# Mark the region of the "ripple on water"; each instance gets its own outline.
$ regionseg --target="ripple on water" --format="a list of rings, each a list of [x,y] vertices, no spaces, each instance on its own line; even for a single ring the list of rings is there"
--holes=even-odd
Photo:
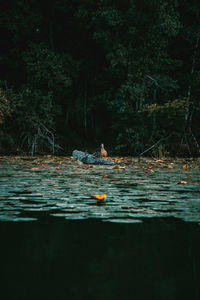
[[[151,174],[143,170],[134,169],[134,166],[127,166],[126,169],[119,170],[108,167],[97,166],[94,168],[84,169],[84,166],[65,162],[65,168],[57,170],[49,170],[44,168],[39,170],[32,170],[19,164],[15,164],[16,168],[12,168],[7,165],[7,169],[3,167],[4,162],[1,160],[0,191],[0,221],[36,221],[42,213],[48,214],[54,217],[61,217],[74,220],[93,218],[101,219],[105,221],[113,222],[134,223],[142,222],[142,218],[161,217],[173,217],[180,218],[186,221],[200,222],[200,191],[199,184],[194,185],[190,184],[182,185],[178,183],[180,179],[185,179],[185,171],[178,169],[171,171],[164,169]],[[90,196],[94,194],[107,194],[106,201],[97,201]],[[194,169],[195,180],[200,181],[200,175],[198,171]]]

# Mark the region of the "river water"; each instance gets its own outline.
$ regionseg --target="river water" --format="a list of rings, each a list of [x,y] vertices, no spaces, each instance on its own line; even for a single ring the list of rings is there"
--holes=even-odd
[[[1,245],[0,249],[1,271],[1,289],[5,296],[1,299],[86,299],[130,299],[200,299],[199,285],[200,281],[200,174],[198,161],[178,161],[132,160],[126,161],[125,168],[116,168],[105,166],[88,166],[79,164],[71,158],[13,158],[1,157],[0,162],[0,223]],[[99,201],[91,195],[106,194],[106,199]]]

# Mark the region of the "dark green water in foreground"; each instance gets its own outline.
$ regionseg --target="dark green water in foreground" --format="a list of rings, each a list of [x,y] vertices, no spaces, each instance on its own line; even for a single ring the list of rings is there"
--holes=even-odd
[[[15,161],[13,163],[2,160],[0,166],[0,296],[2,300],[43,299],[110,299],[133,299],[172,300],[183,299],[200,300],[200,191],[199,184],[178,184],[178,180],[186,180],[189,176],[198,183],[200,178],[199,169],[191,169],[187,173],[177,166],[169,170],[165,168],[156,170],[152,173],[128,165],[124,171],[100,166],[96,168],[88,169],[81,167],[70,161],[65,163],[64,167],[60,169],[50,168],[36,169],[29,165],[25,165]],[[90,195],[96,193],[107,193],[106,204],[98,205]]]
[[[95,220],[70,221],[60,218],[47,217],[37,222],[0,223],[1,241],[0,254],[1,294],[5,296],[0,299],[161,299],[200,299],[200,233],[199,226],[191,223],[188,224],[174,219],[150,219],[138,224],[117,224]]]

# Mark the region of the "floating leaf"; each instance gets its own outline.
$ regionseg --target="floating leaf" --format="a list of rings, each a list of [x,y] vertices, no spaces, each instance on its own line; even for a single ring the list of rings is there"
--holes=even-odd
[[[168,168],[173,168],[173,166],[172,165],[168,165]]]
[[[102,176],[103,178],[107,178],[108,176],[108,174],[103,174]]]
[[[92,165],[86,165],[85,168],[87,169],[94,168],[94,166]]]
[[[125,169],[125,166],[121,166],[117,165],[112,168],[114,169]]]
[[[182,168],[184,170],[188,170],[189,168],[189,166],[187,165],[183,165]]]
[[[179,181],[179,184],[187,184],[187,182],[185,181]]]
[[[99,200],[101,200],[106,199],[107,195],[105,194],[99,195],[95,194],[97,195],[90,195],[93,197]]]
[[[121,168],[117,165],[112,168],[114,169],[119,169]]]

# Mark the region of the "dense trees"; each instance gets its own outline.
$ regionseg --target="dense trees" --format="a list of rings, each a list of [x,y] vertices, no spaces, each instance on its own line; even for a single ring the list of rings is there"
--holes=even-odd
[[[75,147],[94,149],[102,141],[109,144],[111,150],[126,154],[139,154],[151,147],[154,154],[199,155],[200,134],[198,124],[200,105],[199,95],[200,91],[200,5],[198,1],[142,0],[73,0],[50,0],[47,5],[41,0],[9,0],[1,4],[0,19],[0,29],[2,40],[0,48],[0,127],[0,151],[7,152],[25,151],[31,153],[39,152],[60,151],[65,153]]]

